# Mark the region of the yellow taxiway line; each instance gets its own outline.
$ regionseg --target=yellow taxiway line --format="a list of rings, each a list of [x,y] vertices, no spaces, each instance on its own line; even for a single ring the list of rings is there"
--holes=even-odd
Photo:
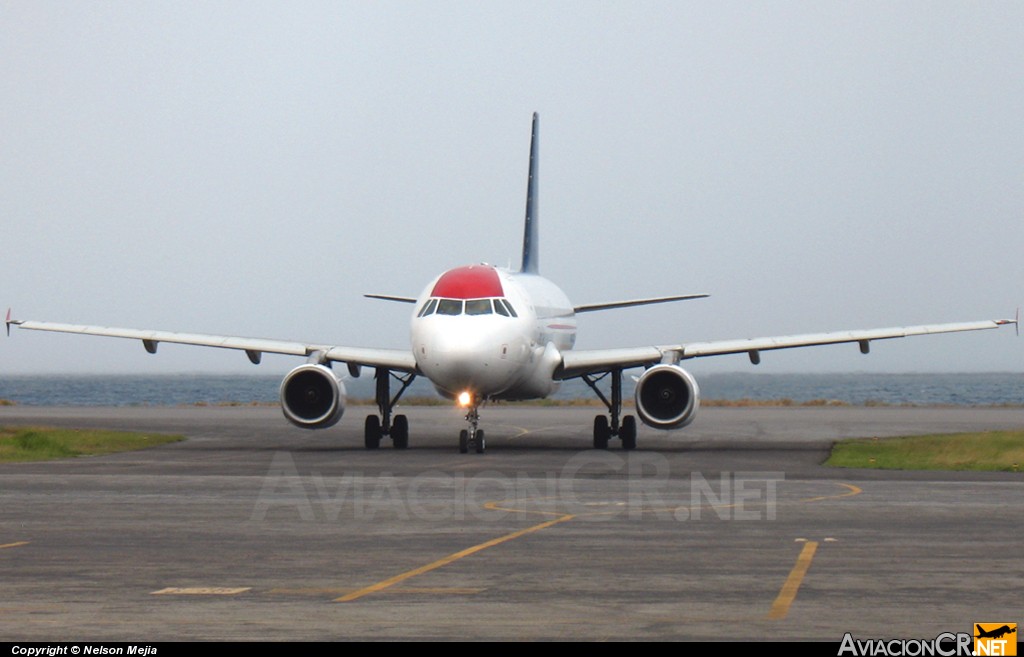
[[[835,482],[838,486],[846,488],[848,492],[837,495],[831,495],[815,497],[801,500],[803,502],[812,502],[835,499],[854,496],[861,494],[863,490],[855,485],[839,482]]]
[[[786,617],[801,585],[802,581],[810,566],[818,545],[817,541],[808,541],[804,546],[795,564],[775,601],[774,601],[767,617],[770,620],[781,620]]]
[[[558,518],[535,525],[482,543],[447,556],[431,563],[384,580],[335,599],[335,602],[350,602],[380,591],[412,578],[440,568],[461,559],[489,548],[547,528],[562,522],[572,519],[574,515],[565,515]]]

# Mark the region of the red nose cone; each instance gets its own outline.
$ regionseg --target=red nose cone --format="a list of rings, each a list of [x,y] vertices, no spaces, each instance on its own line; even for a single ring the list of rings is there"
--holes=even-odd
[[[486,265],[471,265],[450,270],[444,273],[437,281],[431,293],[431,297],[440,297],[456,299],[471,299],[504,296],[500,280],[494,268]]]

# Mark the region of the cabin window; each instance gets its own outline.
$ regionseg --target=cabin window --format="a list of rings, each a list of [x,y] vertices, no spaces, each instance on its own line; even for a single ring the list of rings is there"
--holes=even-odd
[[[463,308],[463,303],[461,300],[449,299],[442,299],[438,301],[437,312],[440,315],[458,315],[462,314]]]
[[[467,315],[483,315],[492,313],[491,299],[475,299],[465,301],[465,311]]]

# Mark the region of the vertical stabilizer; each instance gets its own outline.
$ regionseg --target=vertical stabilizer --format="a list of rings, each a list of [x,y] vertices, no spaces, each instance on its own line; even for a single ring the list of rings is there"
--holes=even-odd
[[[527,273],[539,273],[538,209],[538,179],[537,175],[538,159],[538,133],[539,119],[538,114],[534,112],[532,122],[532,129],[529,162],[528,181],[521,271]]]

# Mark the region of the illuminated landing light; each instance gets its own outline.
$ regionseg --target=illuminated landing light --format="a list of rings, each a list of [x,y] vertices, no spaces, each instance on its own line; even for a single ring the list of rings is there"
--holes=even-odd
[[[458,394],[457,399],[457,403],[462,407],[466,407],[470,406],[473,400],[473,395],[468,391],[463,391]]]

